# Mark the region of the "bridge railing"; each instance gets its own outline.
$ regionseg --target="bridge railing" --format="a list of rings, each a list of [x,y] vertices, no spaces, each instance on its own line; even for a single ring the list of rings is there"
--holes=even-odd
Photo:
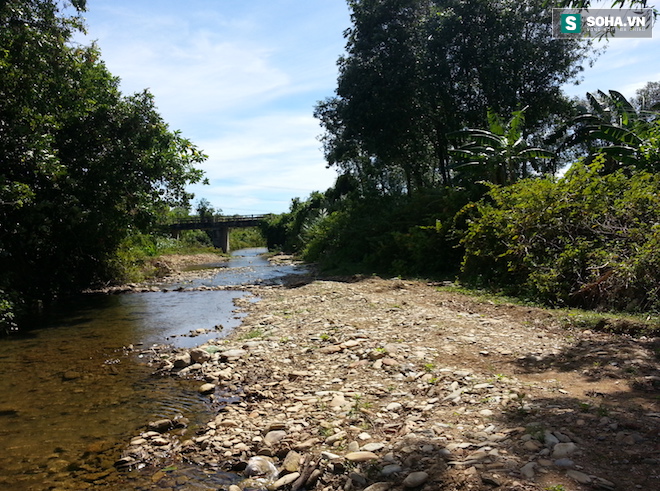
[[[172,219],[168,221],[167,225],[188,224],[200,224],[236,222],[245,221],[257,221],[265,218],[268,215],[261,214],[259,215],[250,215],[216,216],[200,217],[198,216]]]

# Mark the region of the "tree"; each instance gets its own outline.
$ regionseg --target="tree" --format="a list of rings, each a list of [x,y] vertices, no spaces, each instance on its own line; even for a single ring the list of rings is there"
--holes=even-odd
[[[458,170],[467,167],[477,167],[477,175],[485,175],[491,183],[503,185],[511,184],[530,175],[532,170],[538,173],[547,173],[551,168],[546,166],[542,167],[537,164],[539,160],[551,160],[555,158],[555,153],[538,147],[531,147],[526,140],[523,132],[525,117],[524,110],[515,111],[511,117],[506,123],[496,114],[490,110],[488,117],[490,130],[472,129],[463,130],[448,134],[448,138],[457,145],[448,151],[457,161],[453,168]]]
[[[80,17],[67,14],[66,4],[45,0],[10,0],[0,4],[0,225],[0,290],[5,292],[0,304],[7,313],[19,299],[42,302],[62,293],[70,292],[111,279],[114,255],[121,242],[134,231],[147,231],[172,206],[185,205],[192,196],[184,190],[187,184],[201,180],[203,174],[194,167],[206,158],[191,142],[171,130],[156,111],[152,95],[145,91],[125,98],[118,89],[119,80],[107,71],[96,46],[82,47],[69,44],[73,32],[82,28]],[[78,1],[73,4],[82,10],[85,2]]]
[[[639,111],[657,110],[660,109],[660,82],[648,82],[644,87],[636,91],[636,97],[631,101]]]
[[[574,146],[586,146],[590,161],[600,155],[606,156],[606,162],[603,168],[604,172],[611,172],[623,166],[630,166],[655,172],[660,171],[660,162],[657,158],[658,131],[660,127],[660,113],[637,108],[618,91],[611,90],[607,93],[603,92],[587,93],[587,105],[579,108],[581,114],[575,117],[562,128],[563,136],[562,149]]]
[[[447,134],[467,127],[484,127],[487,123],[487,112],[489,108],[500,114],[507,114],[529,104],[527,116],[530,130],[540,127],[550,114],[568,105],[559,87],[577,75],[590,46],[581,41],[552,39],[549,27],[552,13],[538,2],[443,0],[350,0],[353,26],[346,31],[348,53],[339,60],[339,77],[335,96],[318,103],[315,113],[325,130],[322,140],[328,163],[361,179],[372,179],[373,187],[408,192],[451,183]]]

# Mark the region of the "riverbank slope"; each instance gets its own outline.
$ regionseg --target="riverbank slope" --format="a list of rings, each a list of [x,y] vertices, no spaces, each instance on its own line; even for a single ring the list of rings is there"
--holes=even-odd
[[[563,327],[561,316],[553,311],[478,300],[461,294],[445,292],[426,282],[373,278],[298,279],[291,285],[248,287],[260,300],[241,299],[239,307],[248,314],[243,323],[229,338],[191,351],[161,350],[153,360],[154,369],[162,374],[197,378],[217,409],[217,416],[195,435],[179,436],[165,425],[159,431],[137,435],[124,455],[127,466],[140,460],[155,462],[160,469],[178,461],[193,462],[209,470],[243,471],[249,459],[259,455],[271,459],[278,473],[264,484],[250,483],[272,489],[364,490],[458,490],[515,489],[522,490],[651,489],[659,485],[658,343],[656,339],[631,337]],[[159,485],[167,485],[167,471],[153,474]]]

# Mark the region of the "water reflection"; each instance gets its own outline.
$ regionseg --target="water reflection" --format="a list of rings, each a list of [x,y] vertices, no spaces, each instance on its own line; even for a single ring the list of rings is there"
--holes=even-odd
[[[240,316],[234,312],[233,300],[247,293],[235,291],[175,292],[171,291],[110,296],[92,295],[76,299],[33,321],[32,329],[9,338],[0,339],[0,457],[0,489],[24,490],[45,489],[53,482],[67,490],[66,477],[85,468],[91,470],[111,467],[128,437],[137,433],[140,426],[150,420],[182,414],[188,418],[206,420],[206,403],[196,391],[196,382],[151,378],[149,368],[141,364],[139,357],[125,353],[122,347],[133,345],[147,349],[151,344],[167,342],[186,347],[198,345],[211,337],[222,337],[240,323]],[[267,260],[256,256],[264,250],[241,251],[218,276],[200,282],[211,285],[229,285],[268,280],[294,272],[290,267],[269,268]],[[196,337],[186,336],[190,331],[205,330],[209,333]]]

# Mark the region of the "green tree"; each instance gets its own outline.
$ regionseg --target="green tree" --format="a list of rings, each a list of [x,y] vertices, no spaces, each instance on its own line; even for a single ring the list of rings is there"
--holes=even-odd
[[[201,180],[203,174],[194,167],[206,158],[191,142],[171,130],[156,111],[152,95],[145,91],[125,98],[118,90],[119,80],[108,72],[95,46],[81,47],[69,44],[72,34],[82,27],[81,20],[62,2],[42,0],[9,0],[0,4],[0,196],[0,290],[5,292],[4,300],[15,305],[19,300],[43,302],[61,293],[69,292],[112,279],[115,252],[126,236],[139,231],[147,231],[173,206],[186,205],[191,196],[185,189],[187,184]],[[85,2],[74,2],[80,10]]]
[[[490,130],[471,129],[450,133],[447,137],[456,144],[448,153],[458,161],[453,167],[457,170],[469,167],[477,167],[477,176],[486,176],[491,183],[506,185],[529,176],[534,172],[542,174],[554,169],[550,167],[537,165],[539,160],[553,160],[555,156],[554,152],[529,145],[523,133],[525,117],[524,110],[514,111],[511,118],[505,123],[495,112],[489,111],[488,117]]]
[[[525,105],[529,105],[528,118],[530,131],[541,126],[549,115],[568,105],[559,88],[579,72],[589,47],[582,41],[552,39],[549,27],[551,12],[537,1],[400,0],[350,0],[353,26],[346,31],[348,53],[339,60],[339,75],[335,97],[318,103],[315,114],[326,131],[322,138],[328,162],[364,181],[371,178],[371,187],[385,193],[401,191],[409,193],[441,184],[451,185],[447,133],[467,127],[482,127],[486,125],[488,107],[500,114],[508,114]]]

